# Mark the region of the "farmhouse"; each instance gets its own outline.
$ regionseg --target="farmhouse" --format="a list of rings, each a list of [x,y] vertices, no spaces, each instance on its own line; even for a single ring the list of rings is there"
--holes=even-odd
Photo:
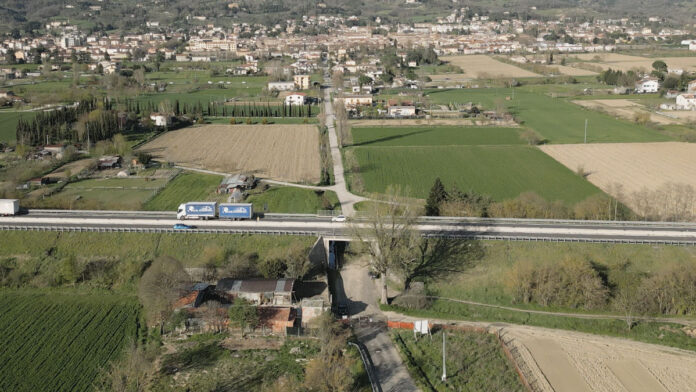
[[[288,105],[301,105],[305,104],[306,94],[302,93],[291,93],[285,97],[285,104]]]
[[[416,110],[415,106],[390,106],[388,109],[388,115],[391,117],[408,117],[416,115]]]
[[[212,294],[215,288],[215,285],[211,285],[207,283],[197,283],[189,289],[186,294],[179,298],[174,304],[174,309],[191,308],[197,308],[201,306],[206,299],[206,297]]]
[[[677,96],[676,100],[677,110],[696,110],[696,94],[682,94]]]
[[[372,95],[361,95],[355,94],[353,95],[347,95],[343,96],[344,104],[346,108],[353,108],[359,106],[372,106]]]
[[[284,81],[279,81],[277,82],[269,82],[268,85],[268,90],[270,91],[274,90],[279,91],[290,91],[295,89],[295,82],[291,81],[290,82]]]
[[[121,167],[121,156],[103,156],[98,160],[98,164],[97,166],[99,170],[103,170],[119,168]]]
[[[649,77],[643,79],[635,84],[635,93],[654,93],[658,92],[659,88],[659,81],[657,78]]]
[[[151,113],[150,118],[154,123],[156,126],[163,127],[167,126],[171,124],[171,116],[165,114],[154,112],[155,113]]]
[[[221,182],[217,189],[217,193],[222,194],[227,194],[231,193],[236,189],[245,190],[253,188],[256,183],[256,179],[254,175],[239,174],[231,176],[225,177]]]
[[[221,294],[231,298],[237,297],[241,297],[259,305],[265,305],[288,306],[292,305],[295,279],[255,279],[241,280],[230,278],[225,278],[217,281],[216,290]]]

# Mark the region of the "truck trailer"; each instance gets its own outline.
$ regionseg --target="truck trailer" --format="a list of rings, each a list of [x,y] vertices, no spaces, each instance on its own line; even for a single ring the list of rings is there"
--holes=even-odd
[[[0,199],[0,216],[13,216],[18,214],[19,210],[19,199]]]
[[[224,219],[232,219],[236,220],[251,219],[253,216],[253,207],[251,203],[223,203],[219,205],[215,202],[189,202],[179,205],[177,212],[177,219],[181,220],[186,219],[213,219],[217,218]]]
[[[253,216],[253,207],[251,203],[223,203],[218,206],[218,215],[220,219],[234,219],[238,220],[245,219],[251,219]]]
[[[177,212],[177,219],[181,220],[186,219],[212,219],[216,218],[217,206],[217,202],[189,202],[179,205]]]

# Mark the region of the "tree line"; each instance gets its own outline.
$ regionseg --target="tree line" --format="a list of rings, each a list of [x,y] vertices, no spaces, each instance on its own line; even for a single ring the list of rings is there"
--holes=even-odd
[[[75,105],[44,112],[40,112],[31,120],[19,119],[16,129],[16,137],[19,144],[32,146],[66,140],[72,142],[98,141],[108,139],[122,130],[123,126],[119,123],[117,111],[112,110],[111,102],[105,99],[100,102],[95,98],[81,100]]]
[[[198,117],[198,116],[249,117],[311,117],[313,113],[311,104],[299,105],[289,105],[284,103],[255,103],[249,102],[241,104],[233,104],[229,105],[217,102],[210,102],[204,103],[200,101],[193,103],[180,102],[177,98],[173,104],[166,100],[157,104],[152,101],[141,102],[137,100],[127,98],[121,102],[127,111],[140,115],[160,111],[164,111],[171,115],[178,116],[184,115]]]

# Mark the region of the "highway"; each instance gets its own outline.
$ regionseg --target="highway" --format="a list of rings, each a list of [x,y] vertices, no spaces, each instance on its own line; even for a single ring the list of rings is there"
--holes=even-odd
[[[174,212],[42,210],[30,210],[18,216],[0,217],[0,230],[41,230],[119,232],[163,232],[202,233],[253,233],[283,235],[320,235],[338,240],[350,240],[353,227],[366,224],[359,217],[347,223],[332,222],[330,217],[295,214],[267,214],[257,220],[241,221],[213,220],[189,220],[184,222],[196,228],[192,230],[173,230],[174,224],[179,223]],[[696,245],[696,224],[689,223],[639,222],[582,221],[523,219],[504,219],[421,217],[416,226],[424,236],[499,240],[616,243],[642,243]]]

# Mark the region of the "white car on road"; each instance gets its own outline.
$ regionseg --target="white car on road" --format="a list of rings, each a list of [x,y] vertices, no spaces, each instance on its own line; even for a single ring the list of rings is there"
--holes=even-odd
[[[347,221],[347,217],[343,215],[340,215],[332,217],[331,221],[334,222],[345,222]]]

